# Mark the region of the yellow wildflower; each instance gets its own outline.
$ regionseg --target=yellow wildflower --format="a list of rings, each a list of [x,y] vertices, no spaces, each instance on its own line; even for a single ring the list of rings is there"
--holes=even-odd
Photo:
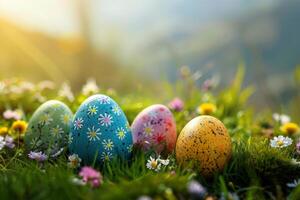
[[[8,128],[6,127],[1,127],[0,130],[0,136],[4,136],[8,134]]]
[[[27,126],[27,122],[19,120],[17,121],[15,121],[12,125],[11,129],[13,133],[24,134],[26,132]]]
[[[198,110],[199,113],[203,115],[209,115],[214,113],[215,111],[216,113],[217,108],[215,104],[211,103],[204,103],[200,105],[197,110]]]
[[[290,135],[294,134],[298,132],[299,132],[299,127],[296,123],[292,123],[291,122],[287,123],[281,126],[280,129],[282,132]]]

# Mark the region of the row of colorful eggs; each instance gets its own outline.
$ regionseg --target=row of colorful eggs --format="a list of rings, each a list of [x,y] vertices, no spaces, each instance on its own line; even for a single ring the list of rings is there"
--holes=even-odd
[[[218,119],[208,116],[203,116],[195,118],[186,125],[177,139],[175,120],[170,110],[166,107],[162,105],[153,105],[143,110],[136,118],[130,127],[126,117],[124,113],[116,102],[106,95],[93,95],[83,102],[74,116],[69,108],[61,102],[54,100],[46,102],[36,110],[28,124],[28,128],[25,138],[25,144],[27,149],[33,151],[42,151],[49,155],[54,155],[68,145],[70,153],[78,154],[85,164],[90,164],[94,162],[103,163],[116,157],[120,157],[124,159],[129,159],[131,155],[133,144],[139,146],[144,150],[154,149],[159,153],[165,152],[170,153],[176,148],[176,156],[179,162],[192,161],[199,161],[201,165],[202,174],[209,174],[219,169],[222,169],[230,157],[231,151],[231,145],[230,138],[224,125]]]

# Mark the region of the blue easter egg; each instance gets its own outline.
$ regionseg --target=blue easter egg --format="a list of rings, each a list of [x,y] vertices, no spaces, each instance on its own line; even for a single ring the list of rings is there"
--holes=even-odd
[[[94,95],[85,100],[79,108],[73,118],[71,128],[69,149],[72,154],[77,154],[82,159],[84,164],[91,164],[95,161],[100,164],[111,161],[115,157],[119,157],[125,159],[130,159],[133,143],[132,135],[127,118],[117,103],[109,97],[105,95]]]

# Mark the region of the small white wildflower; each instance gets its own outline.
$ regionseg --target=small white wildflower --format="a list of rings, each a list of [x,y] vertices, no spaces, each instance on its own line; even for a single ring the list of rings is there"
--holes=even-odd
[[[85,85],[84,85],[82,89],[82,93],[86,96],[91,94],[95,94],[99,92],[99,87],[97,85],[95,80],[93,79],[89,79]]]
[[[0,137],[0,150],[1,150],[5,147],[6,143],[5,138],[1,136]]]
[[[74,101],[74,96],[71,90],[71,88],[67,83],[63,83],[60,90],[59,89],[58,95],[61,97],[67,98],[70,102]]]
[[[161,159],[159,155],[158,160],[161,164],[165,166],[169,165],[170,162],[169,159]]]
[[[4,82],[2,80],[0,83],[0,93],[4,90],[6,86]]]
[[[10,93],[18,94],[22,94],[24,91],[22,88],[16,85],[12,85],[9,89]]]
[[[146,166],[148,169],[153,170],[157,172],[160,171],[161,167],[161,164],[158,159],[155,159],[150,156],[150,159],[148,159]]]
[[[152,200],[152,198],[148,196],[144,195],[137,198],[139,199],[136,200]]]
[[[79,186],[83,186],[87,184],[86,182],[85,182],[81,179],[74,177],[72,178],[71,179],[71,183],[72,183]]]
[[[298,161],[295,159],[291,159],[291,163],[294,165],[300,165],[300,161]]]
[[[11,110],[10,109],[6,110],[3,114],[3,116],[5,119],[9,119],[20,120],[22,118],[23,112],[22,110]]]
[[[13,138],[7,135],[6,134],[4,141],[5,139],[5,146],[11,149],[13,149],[15,147],[14,140]]]
[[[300,179],[296,180],[292,181],[294,182],[288,183],[287,182],[287,186],[291,188],[296,188],[300,183]]]
[[[293,140],[291,138],[282,136],[283,135],[279,135],[281,136],[275,137],[270,141],[270,146],[274,148],[283,148],[288,146],[292,144],[293,142]]]
[[[288,115],[275,113],[273,115],[273,119],[278,122],[282,124],[285,124],[290,122],[291,120],[291,119]]]
[[[23,81],[20,85],[20,88],[24,91],[33,91],[35,89],[35,85],[32,83],[27,81]]]
[[[51,81],[46,80],[46,81],[39,82],[37,85],[37,88],[40,90],[50,89],[51,90],[55,88],[55,83]]]
[[[70,168],[75,168],[79,167],[81,162],[81,158],[76,154],[73,154],[69,156],[68,159],[69,160],[68,165]]]
[[[47,100],[46,97],[43,96],[40,92],[36,92],[33,97],[34,99],[41,103],[45,102]]]

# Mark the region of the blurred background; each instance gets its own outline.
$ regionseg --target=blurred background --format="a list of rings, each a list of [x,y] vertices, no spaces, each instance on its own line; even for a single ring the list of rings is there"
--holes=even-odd
[[[59,84],[67,81],[75,90],[80,88],[88,78],[95,78],[100,87],[112,87],[125,92],[134,93],[137,88],[145,85],[150,91],[152,87],[159,87],[162,82],[175,83],[179,76],[178,72],[181,66],[187,65],[195,75],[199,84],[208,79],[212,79],[219,83],[220,87],[230,83],[239,64],[243,63],[246,68],[245,85],[254,85],[257,89],[252,101],[260,107],[285,103],[289,98],[293,97],[298,89],[300,56],[300,11],[300,1],[294,0],[220,0],[216,1],[204,0],[113,0],[0,0],[0,79],[16,77],[35,82],[43,80],[51,80]]]

